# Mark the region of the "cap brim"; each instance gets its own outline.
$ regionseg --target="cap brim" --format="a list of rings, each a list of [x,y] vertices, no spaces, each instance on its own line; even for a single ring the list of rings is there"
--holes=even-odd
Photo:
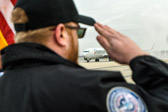
[[[79,15],[78,18],[78,23],[86,24],[87,25],[94,26],[94,25],[96,22],[93,18],[81,15]]]

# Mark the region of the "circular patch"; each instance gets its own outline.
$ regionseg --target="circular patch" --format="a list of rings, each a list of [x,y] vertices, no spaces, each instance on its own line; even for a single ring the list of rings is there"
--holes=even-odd
[[[148,112],[147,108],[145,104],[141,98],[136,93],[131,90],[127,88],[121,87],[118,87],[111,89],[108,94],[107,97],[107,106],[108,112]]]

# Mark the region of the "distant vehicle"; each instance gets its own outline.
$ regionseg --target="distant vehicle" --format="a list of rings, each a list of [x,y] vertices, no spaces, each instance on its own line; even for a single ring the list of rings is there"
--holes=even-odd
[[[99,62],[99,59],[104,58],[108,58],[110,62],[111,61],[113,60],[111,59],[103,48],[89,48],[85,50],[84,50],[82,54],[83,58],[84,56],[84,60],[86,60],[88,62],[93,59],[95,59],[95,62]]]

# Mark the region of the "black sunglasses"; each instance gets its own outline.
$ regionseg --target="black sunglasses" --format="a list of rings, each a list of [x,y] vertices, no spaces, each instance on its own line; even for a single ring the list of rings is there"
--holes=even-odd
[[[77,27],[66,25],[64,26],[67,28],[72,29],[76,29],[77,31],[78,38],[83,38],[87,29],[85,28]]]

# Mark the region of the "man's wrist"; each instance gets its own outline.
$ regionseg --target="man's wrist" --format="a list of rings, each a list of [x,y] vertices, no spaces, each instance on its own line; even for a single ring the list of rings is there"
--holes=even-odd
[[[149,56],[149,54],[143,51],[139,53],[136,53],[138,54],[131,57],[128,59],[128,63],[126,64],[130,64],[132,60],[133,60],[138,57],[145,56]]]

